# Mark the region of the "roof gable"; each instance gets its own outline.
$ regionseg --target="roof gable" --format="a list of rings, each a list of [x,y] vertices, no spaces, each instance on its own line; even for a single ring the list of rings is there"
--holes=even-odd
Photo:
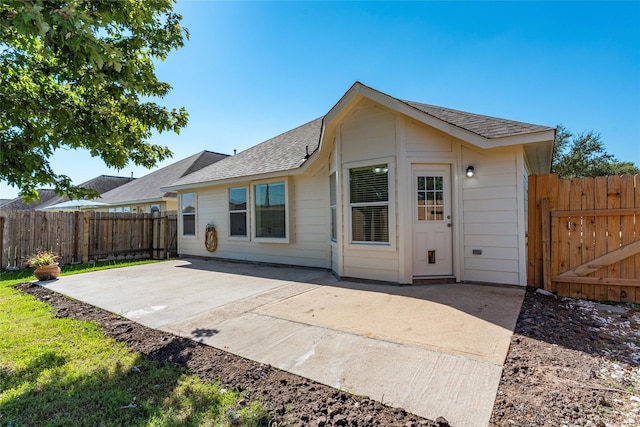
[[[341,98],[327,114],[289,131],[261,143],[244,151],[182,178],[163,188],[173,190],[205,185],[211,182],[255,176],[279,172],[288,173],[303,166],[306,162],[320,147],[325,129],[335,122],[340,121],[353,101],[364,97],[399,112],[414,118],[471,144],[485,149],[502,146],[546,142],[552,143],[541,152],[544,160],[535,159],[538,163],[545,164],[545,158],[550,156],[553,138],[554,128],[472,113],[410,101],[403,101],[356,82]]]

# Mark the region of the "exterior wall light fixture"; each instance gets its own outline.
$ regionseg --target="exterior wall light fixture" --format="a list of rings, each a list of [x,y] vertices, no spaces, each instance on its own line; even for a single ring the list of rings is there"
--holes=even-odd
[[[466,175],[469,179],[470,178],[474,177],[475,173],[475,170],[473,166],[471,165],[469,165],[466,169]]]

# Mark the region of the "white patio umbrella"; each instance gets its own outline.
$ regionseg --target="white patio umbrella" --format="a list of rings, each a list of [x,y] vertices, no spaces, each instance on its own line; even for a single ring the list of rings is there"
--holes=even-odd
[[[59,210],[63,211],[76,210],[82,210],[84,209],[98,207],[108,205],[105,203],[91,200],[75,199],[42,208],[41,210]]]

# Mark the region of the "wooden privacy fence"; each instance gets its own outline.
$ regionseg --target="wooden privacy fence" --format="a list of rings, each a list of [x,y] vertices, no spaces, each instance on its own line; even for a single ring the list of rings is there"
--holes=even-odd
[[[528,222],[528,284],[564,296],[606,301],[616,301],[640,303],[640,175],[610,176],[591,178],[561,179],[555,174],[545,175],[533,175],[529,177]]]
[[[173,212],[141,213],[73,212],[52,212],[28,210],[0,210],[0,252],[2,269],[26,267],[25,259],[39,250],[50,250],[59,255],[61,264],[85,263],[90,260],[156,258],[166,258],[177,253],[177,214]]]

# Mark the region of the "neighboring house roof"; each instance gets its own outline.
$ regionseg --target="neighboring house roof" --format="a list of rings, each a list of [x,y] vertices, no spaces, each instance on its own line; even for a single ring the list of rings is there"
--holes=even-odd
[[[45,203],[54,198],[58,197],[53,190],[49,189],[37,189],[39,200],[28,204],[25,204],[19,196],[6,203],[2,205],[2,209],[15,210],[24,210],[35,209],[41,204]]]
[[[100,195],[126,184],[135,181],[135,178],[130,177],[126,177],[103,175],[99,176],[81,184],[78,186],[81,187],[97,191]],[[57,196],[53,198],[37,205],[36,209],[41,209],[61,203],[70,200],[67,198]]]
[[[70,200],[55,194],[54,190],[50,189],[37,189],[40,200],[26,205],[19,196],[7,203],[2,205],[2,209],[20,210],[37,209],[41,209],[61,203]],[[81,187],[97,191],[100,195],[132,181],[135,178],[101,175],[79,185]]]
[[[138,179],[104,194],[98,201],[112,205],[122,204],[130,202],[140,202],[159,201],[166,197],[175,197],[175,193],[169,193],[161,191],[161,187],[169,184],[185,176],[228,157],[228,155],[213,152],[205,150],[148,174]]]
[[[192,185],[205,185],[210,182],[278,172],[284,172],[299,168],[319,148],[326,119],[331,122],[336,116],[336,110],[343,108],[356,93],[368,93],[381,99],[398,105],[402,105],[422,116],[427,115],[432,122],[460,129],[466,135],[470,133],[478,136],[481,141],[494,140],[553,131],[552,127],[531,124],[467,112],[410,101],[403,101],[356,82],[334,107],[324,116],[275,137],[176,181],[164,188],[168,190],[187,188]],[[496,146],[500,143],[494,142],[489,146]]]

